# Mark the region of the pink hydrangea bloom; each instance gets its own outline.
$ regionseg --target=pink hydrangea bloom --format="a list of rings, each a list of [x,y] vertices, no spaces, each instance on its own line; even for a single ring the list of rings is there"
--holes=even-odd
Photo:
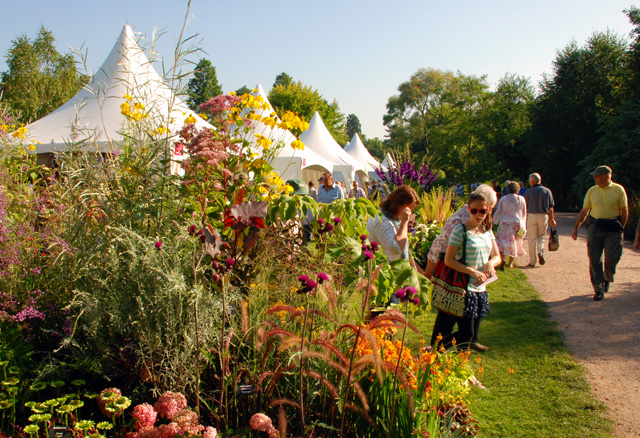
[[[153,427],[157,418],[157,413],[151,405],[147,403],[146,403],[135,406],[132,415],[132,417],[136,419],[135,428],[140,431],[144,429]]]
[[[217,430],[215,428],[211,427],[206,427],[203,434],[203,438],[217,438],[218,436]]]
[[[191,434],[197,434],[203,430],[204,430],[204,426],[199,425],[198,416],[196,413],[188,409],[183,409],[178,412],[174,413],[171,418],[172,422],[178,425],[183,432],[188,432]]]
[[[186,398],[182,394],[166,391],[157,401],[154,405],[154,409],[159,413],[161,417],[171,419],[174,414],[186,408],[187,404]]]
[[[173,438],[177,435],[183,436],[183,432],[177,424],[172,422],[168,424],[164,424],[160,426],[156,429],[159,435],[159,438]]]
[[[258,413],[253,415],[250,420],[249,424],[251,428],[257,431],[266,432],[270,438],[276,438],[280,436],[272,423],[272,421],[269,417],[262,413]]]

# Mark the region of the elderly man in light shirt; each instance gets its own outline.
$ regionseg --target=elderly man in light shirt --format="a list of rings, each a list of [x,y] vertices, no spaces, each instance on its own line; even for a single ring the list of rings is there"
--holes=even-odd
[[[318,202],[328,204],[337,199],[344,199],[345,197],[341,187],[334,183],[334,179],[332,173],[328,172],[323,175],[323,184],[320,185],[318,189]]]

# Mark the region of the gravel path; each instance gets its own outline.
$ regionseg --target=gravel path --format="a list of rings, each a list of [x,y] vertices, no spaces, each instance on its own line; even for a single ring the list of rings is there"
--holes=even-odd
[[[571,239],[571,233],[577,214],[556,214],[560,239],[560,249],[556,252],[546,252],[546,265],[533,268],[528,266],[528,256],[521,257],[516,261],[547,304],[553,318],[564,335],[568,346],[573,355],[584,365],[595,396],[608,406],[610,416],[616,423],[615,437],[635,437],[640,435],[640,254],[632,249],[631,242],[625,242],[623,255],[617,269],[616,280],[603,301],[595,302],[589,278],[586,244],[586,230],[581,227],[577,241]]]

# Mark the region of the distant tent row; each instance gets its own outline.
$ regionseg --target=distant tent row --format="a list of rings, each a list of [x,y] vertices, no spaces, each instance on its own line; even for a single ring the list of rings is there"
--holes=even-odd
[[[79,145],[82,149],[99,152],[114,152],[120,149],[129,125],[128,119],[123,108],[136,107],[148,117],[150,126],[162,127],[174,134],[167,141],[174,141],[186,118],[193,117],[197,128],[214,128],[193,112],[160,77],[138,43],[130,26],[125,25],[114,47],[101,67],[88,84],[66,103],[48,115],[28,125],[26,141],[35,143],[39,162],[50,165],[53,153],[67,150],[70,144]],[[309,128],[299,138],[305,145],[305,150],[295,150],[290,144],[296,139],[292,132],[277,127],[271,128],[257,121],[255,128],[256,132],[284,145],[274,163],[274,167],[283,179],[298,178],[315,181],[324,172],[332,172],[336,181],[343,181],[348,188],[356,178],[362,182],[369,178],[377,178],[373,168],[381,166],[370,154],[356,133],[344,149],[333,139],[317,111],[309,122]],[[268,103],[267,95],[259,83],[253,95],[260,96]],[[172,158],[177,161],[185,157],[172,153]],[[179,172],[175,162],[171,172]],[[390,157],[383,164],[391,164]],[[261,111],[269,114],[273,111]]]

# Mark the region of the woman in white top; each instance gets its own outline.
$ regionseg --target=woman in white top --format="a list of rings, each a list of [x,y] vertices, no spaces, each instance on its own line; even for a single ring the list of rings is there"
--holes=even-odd
[[[408,228],[409,220],[412,214],[412,210],[419,205],[420,199],[415,191],[411,186],[403,185],[397,188],[380,204],[381,214],[374,218],[370,218],[367,224],[367,230],[369,234],[369,240],[378,242],[381,246],[383,252],[389,262],[399,259],[404,259],[411,260],[411,262],[422,275],[424,272],[410,257],[408,233]]]
[[[526,231],[526,219],[527,215],[526,202],[523,196],[517,194],[520,188],[519,183],[515,181],[510,181],[506,186],[508,194],[500,199],[495,213],[493,219],[495,223],[499,223],[496,239],[499,250],[501,255],[502,261],[498,269],[503,270],[506,263],[512,269],[514,259],[519,256],[526,255],[523,242],[523,238]]]

